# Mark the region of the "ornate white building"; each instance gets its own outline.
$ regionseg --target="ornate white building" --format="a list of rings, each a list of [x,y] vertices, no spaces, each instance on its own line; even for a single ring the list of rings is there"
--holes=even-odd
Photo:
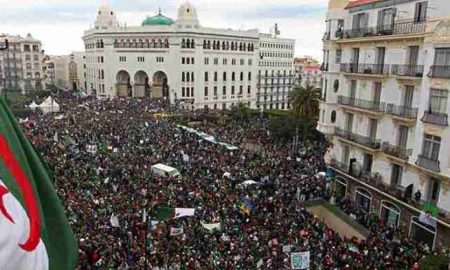
[[[287,93],[291,91],[294,81],[293,62],[295,40],[277,38],[277,35],[260,34],[258,30],[243,31],[202,27],[199,23],[195,7],[187,2],[179,7],[177,20],[170,19],[160,12],[155,16],[146,18],[140,26],[124,26],[120,25],[113,10],[105,4],[99,8],[95,28],[85,31],[84,39],[86,51],[86,78],[87,92],[101,98],[107,98],[117,96],[169,98],[171,102],[180,101],[193,108],[207,108],[215,109],[228,108],[235,104],[242,102],[252,107],[275,108],[288,108]],[[261,93],[276,96],[266,100],[257,98],[262,97]]]

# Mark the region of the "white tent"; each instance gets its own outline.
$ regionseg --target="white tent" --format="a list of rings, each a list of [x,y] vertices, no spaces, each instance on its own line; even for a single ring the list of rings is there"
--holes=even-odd
[[[38,105],[37,105],[35,101],[32,101],[28,106],[30,109],[34,110],[40,106]]]
[[[45,114],[53,112],[59,112],[60,110],[60,105],[50,96],[39,105],[39,107]]]

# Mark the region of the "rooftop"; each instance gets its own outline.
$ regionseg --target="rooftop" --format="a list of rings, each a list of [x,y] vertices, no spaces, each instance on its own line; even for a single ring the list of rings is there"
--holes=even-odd
[[[356,1],[351,1],[346,7],[346,9],[348,9],[360,6],[371,4],[382,1],[384,0],[354,0]]]

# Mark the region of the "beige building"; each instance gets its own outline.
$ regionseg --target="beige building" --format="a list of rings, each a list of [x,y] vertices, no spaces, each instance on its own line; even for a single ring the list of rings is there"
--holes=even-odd
[[[86,92],[87,87],[86,82],[86,71],[85,52],[73,52],[69,55],[59,56],[52,56],[51,58],[54,64],[55,72],[55,86],[60,89],[68,91],[74,91],[78,90]]]
[[[0,89],[6,89],[9,91],[15,91],[25,93],[35,90],[42,90],[43,88],[42,80],[43,76],[43,70],[42,66],[44,55],[41,42],[33,37],[29,34],[25,37],[0,34],[0,46],[4,46],[6,38],[9,42],[9,49],[0,52]]]
[[[304,87],[308,86],[312,86],[316,88],[322,88],[323,79],[322,76],[322,70],[321,66],[318,61],[314,59],[310,56],[305,56],[303,57],[296,57],[294,60],[294,65],[297,85]]]

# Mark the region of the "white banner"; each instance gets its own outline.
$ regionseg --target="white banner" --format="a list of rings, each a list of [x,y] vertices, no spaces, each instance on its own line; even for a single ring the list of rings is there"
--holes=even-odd
[[[307,252],[291,253],[291,269],[309,269],[310,265],[310,253],[308,250]]]
[[[170,231],[170,235],[172,236],[176,236],[180,235],[184,233],[184,231],[182,227],[180,228],[171,227]]]
[[[193,208],[175,208],[175,217],[173,218],[179,218],[187,216],[194,216],[195,214],[195,209]]]
[[[206,229],[210,231],[217,230],[221,231],[221,223],[206,224],[202,222],[201,221],[202,226]]]

